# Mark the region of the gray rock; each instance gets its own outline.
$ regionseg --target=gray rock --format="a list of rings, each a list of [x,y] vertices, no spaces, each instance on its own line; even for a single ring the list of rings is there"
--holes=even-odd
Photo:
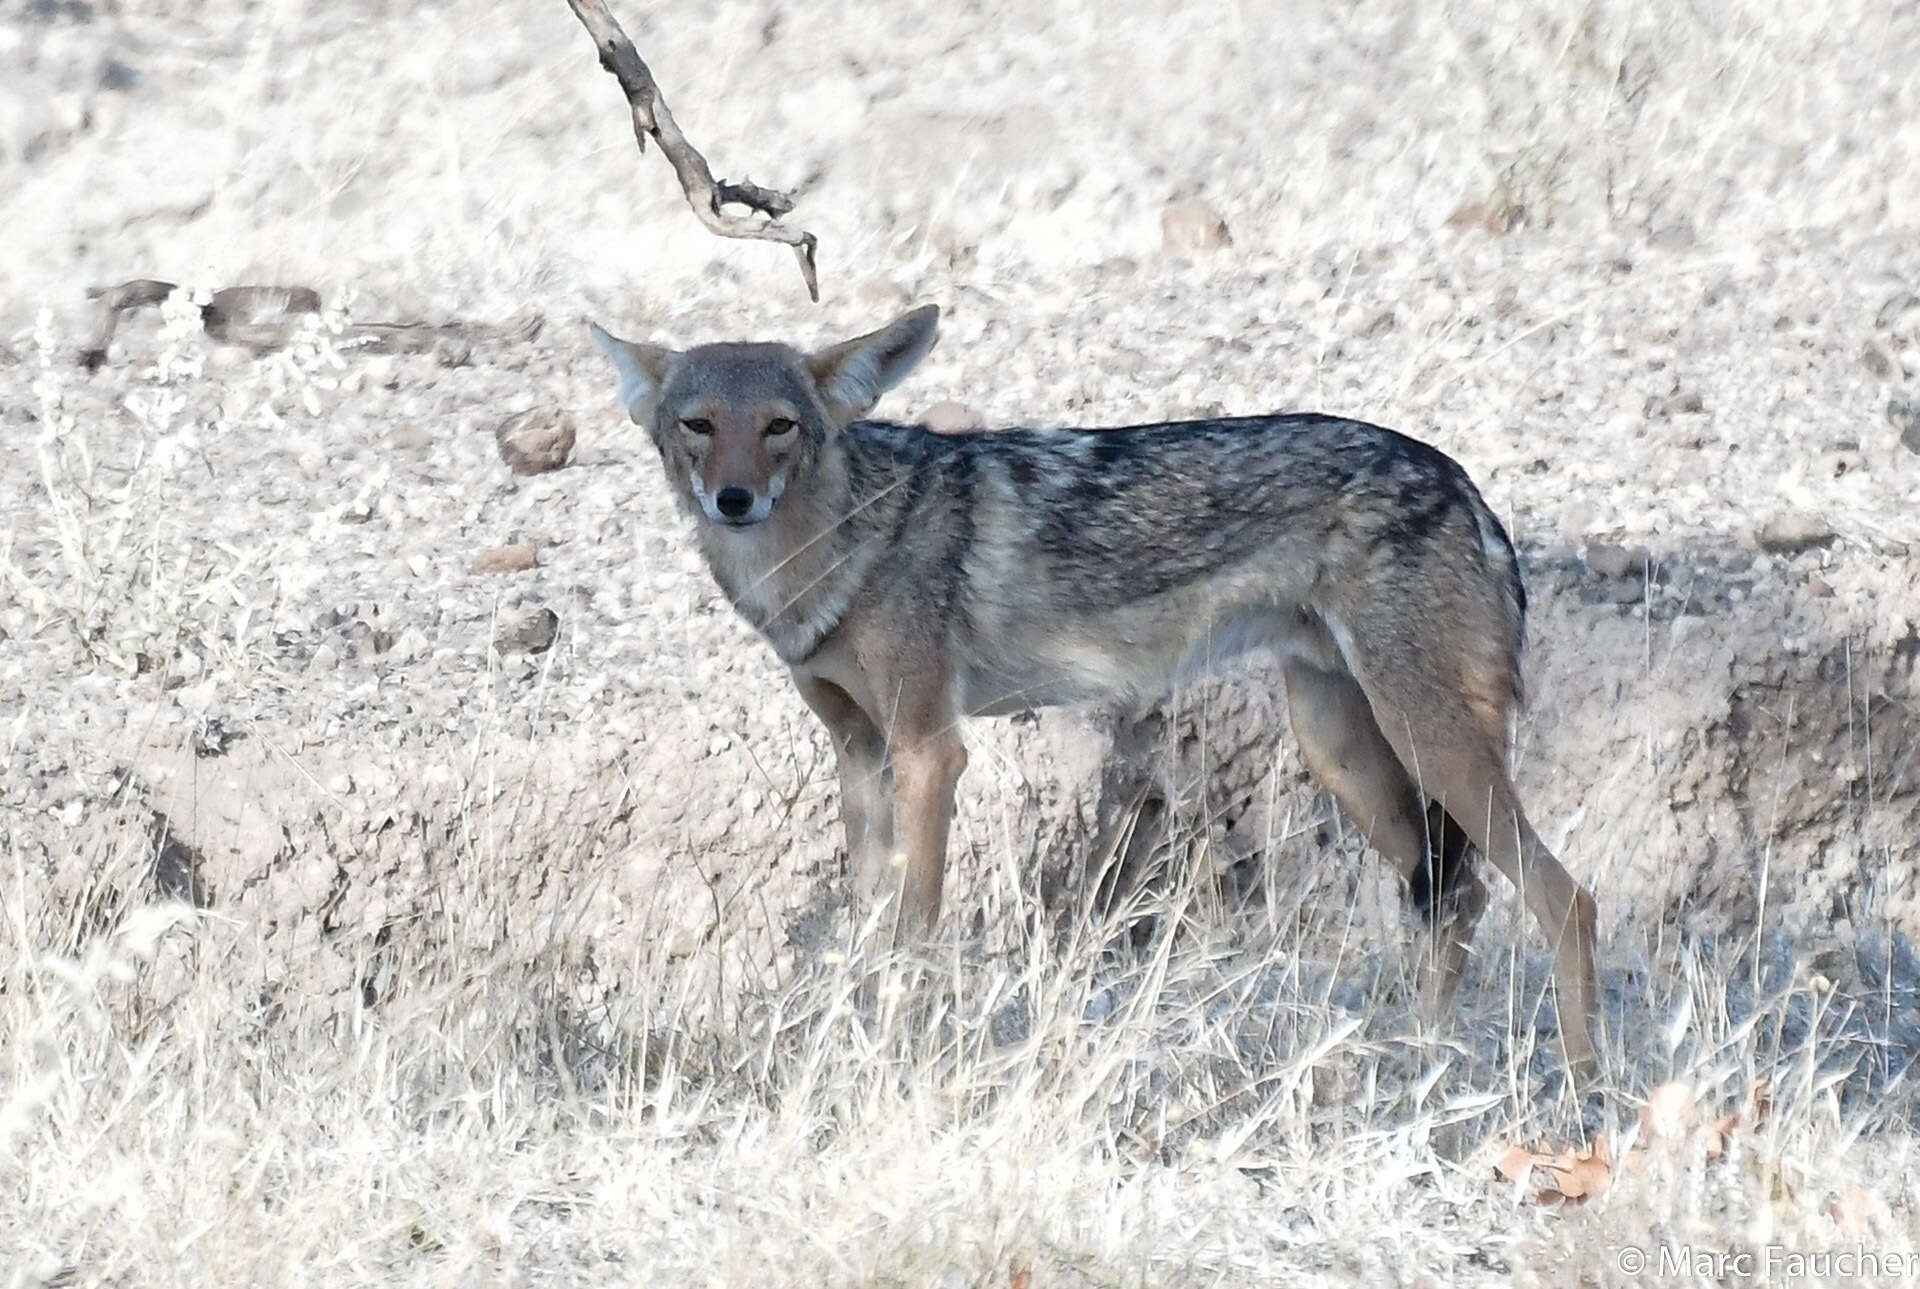
[[[1902,291],[1895,294],[1886,301],[1876,315],[1875,324],[1878,329],[1883,331],[1890,330],[1899,319],[1908,311],[1920,307],[1920,296],[1912,292]]]
[[[1164,208],[1161,218],[1164,253],[1173,256],[1189,256],[1232,246],[1232,238],[1225,220],[1217,210],[1205,201],[1197,198],[1174,201]]]
[[[376,628],[364,620],[356,620],[346,628],[348,659],[360,661],[385,653],[393,646],[394,638],[391,632]]]
[[[534,547],[525,543],[512,543],[481,552],[473,562],[473,571],[480,574],[503,574],[519,572],[534,568],[537,564],[537,556]]]
[[[1756,545],[1763,551],[1779,554],[1790,554],[1827,545],[1835,539],[1836,534],[1824,517],[1808,512],[1795,511],[1777,515],[1766,521],[1754,535]]]
[[[943,400],[927,408],[918,419],[928,429],[939,434],[955,434],[982,429],[985,423],[979,412],[969,405],[951,400]]]
[[[500,653],[542,653],[549,649],[557,636],[559,617],[552,609],[543,607],[518,620],[501,625],[493,644]]]
[[[1863,348],[1860,357],[1861,363],[1871,375],[1877,379],[1887,379],[1893,374],[1893,362],[1883,349],[1872,341],[1867,341]]]
[[[431,642],[423,631],[417,627],[409,627],[395,640],[392,652],[395,658],[405,661],[411,661],[425,656],[430,652]]]
[[[1597,542],[1589,545],[1585,554],[1585,563],[1595,573],[1609,581],[1643,576],[1651,556],[1644,546],[1627,546]]]
[[[538,408],[507,418],[495,429],[495,438],[501,458],[516,475],[526,476],[554,470],[565,464],[575,446],[576,434],[572,417],[562,409]]]
[[[1888,420],[1899,433],[1899,442],[1910,451],[1920,455],[1920,402],[1903,399],[1896,399],[1889,402],[1887,409]]]

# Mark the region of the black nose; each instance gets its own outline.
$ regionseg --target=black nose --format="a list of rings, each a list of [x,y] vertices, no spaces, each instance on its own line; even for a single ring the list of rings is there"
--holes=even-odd
[[[729,519],[739,519],[745,517],[752,508],[755,500],[754,495],[749,489],[736,486],[727,486],[719,490],[715,496],[715,505],[723,516]]]

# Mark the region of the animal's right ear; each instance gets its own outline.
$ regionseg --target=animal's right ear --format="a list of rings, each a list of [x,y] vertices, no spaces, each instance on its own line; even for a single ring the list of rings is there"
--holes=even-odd
[[[612,335],[594,323],[589,322],[590,335],[597,347],[609,357],[616,369],[620,381],[619,400],[635,423],[645,425],[676,354],[671,350],[624,340]]]

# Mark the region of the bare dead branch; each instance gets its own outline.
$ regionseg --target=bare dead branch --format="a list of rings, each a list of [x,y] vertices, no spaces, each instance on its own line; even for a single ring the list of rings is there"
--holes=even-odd
[[[630,107],[636,141],[644,154],[648,137],[653,137],[671,164],[692,210],[709,231],[724,237],[776,241],[793,247],[811,300],[819,302],[815,254],[818,241],[812,233],[779,222],[794,206],[789,195],[745,182],[716,181],[707,161],[682,134],[646,63],[601,0],[568,0],[570,7],[596,43],[601,66],[615,77]],[[767,217],[764,221],[725,212],[724,205],[740,205]]]
[[[246,285],[216,289],[200,310],[203,330],[213,341],[245,347],[260,355],[285,347],[298,332],[302,316],[321,313],[322,301],[318,292],[306,286]],[[505,324],[402,322],[345,323],[335,338],[341,350],[351,353],[432,353],[443,366],[463,366],[478,345],[512,346],[533,341],[545,322],[538,314],[524,314]],[[89,370],[97,370],[107,359],[108,349],[123,314],[162,304],[177,287],[173,283],[152,279],[136,279],[110,287],[89,289],[89,297],[100,301],[100,317],[94,336],[78,353],[78,362]]]
[[[89,296],[99,301],[99,316],[92,339],[79,350],[78,362],[89,371],[97,370],[104,362],[123,313],[136,309],[161,304],[176,287],[173,283],[150,279],[134,279],[110,288],[90,291]]]

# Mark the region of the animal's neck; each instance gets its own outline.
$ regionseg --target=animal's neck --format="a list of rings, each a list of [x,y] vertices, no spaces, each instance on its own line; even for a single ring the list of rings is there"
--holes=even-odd
[[[860,501],[850,494],[845,463],[829,450],[805,477],[792,480],[769,520],[744,531],[703,523],[698,531],[702,550],[718,584],[744,618],[764,634],[783,660],[791,664],[805,660],[837,626],[878,554],[860,539],[870,529],[857,513]]]

